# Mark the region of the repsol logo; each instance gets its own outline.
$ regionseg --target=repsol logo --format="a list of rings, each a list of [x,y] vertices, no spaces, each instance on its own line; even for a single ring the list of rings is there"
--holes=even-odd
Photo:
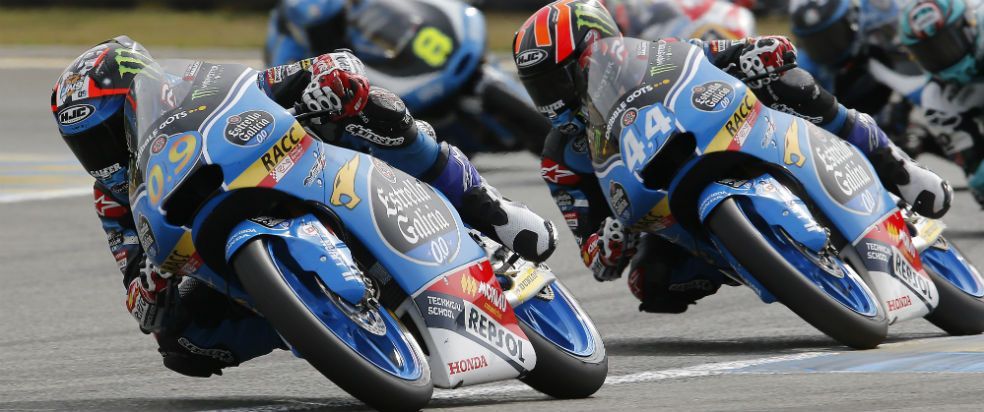
[[[66,107],[57,113],[58,120],[61,125],[69,125],[78,123],[88,118],[91,114],[95,112],[95,107],[88,104],[82,104]]]
[[[524,344],[523,340],[507,329],[499,327],[499,324],[489,318],[483,313],[474,307],[470,307],[466,323],[466,330],[473,335],[485,341],[513,360],[525,364]]]
[[[281,161],[302,141],[303,135],[298,136],[293,127],[289,133],[279,139],[277,143],[261,157],[261,161],[264,167],[268,172],[273,170],[276,166]]]

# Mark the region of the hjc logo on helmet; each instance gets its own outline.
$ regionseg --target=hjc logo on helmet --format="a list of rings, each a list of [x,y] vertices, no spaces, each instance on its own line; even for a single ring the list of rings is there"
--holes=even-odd
[[[62,109],[57,115],[59,123],[62,125],[71,125],[82,121],[88,118],[91,114],[95,112],[95,107],[88,104],[81,104],[79,105],[75,105]]]
[[[517,67],[523,68],[535,65],[543,61],[547,58],[548,54],[544,51],[540,49],[531,49],[521,53],[516,57],[516,61]]]

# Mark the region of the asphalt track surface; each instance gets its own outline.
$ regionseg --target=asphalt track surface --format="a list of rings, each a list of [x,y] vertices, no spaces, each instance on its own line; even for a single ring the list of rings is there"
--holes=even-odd
[[[50,88],[64,63],[53,50],[48,57],[23,59],[34,51],[0,50],[0,256],[0,410],[214,410],[237,411],[358,410],[362,406],[288,352],[278,352],[227,370],[224,376],[199,380],[180,376],[163,368],[152,339],[140,333],[123,307],[124,289],[86,194],[89,181],[59,138],[47,108]],[[549,262],[591,315],[604,337],[610,358],[609,382],[590,400],[557,401],[529,390],[516,381],[450,391],[437,391],[430,408],[454,410],[762,410],[766,409],[859,410],[980,410],[984,367],[984,337],[949,338],[926,321],[917,320],[891,326],[889,342],[874,351],[851,351],[819,333],[779,304],[764,305],[747,288],[726,288],[680,315],[656,315],[640,313],[623,280],[599,285],[581,265],[571,235],[564,230],[560,250]],[[520,200],[556,222],[563,222],[539,178],[534,157],[524,154],[479,156],[476,161],[485,176],[508,196]],[[947,235],[970,256],[984,263],[984,223],[974,201],[965,193],[958,193],[954,208],[945,220],[951,228]],[[957,185],[964,184],[956,169],[932,158],[923,160],[950,176]]]

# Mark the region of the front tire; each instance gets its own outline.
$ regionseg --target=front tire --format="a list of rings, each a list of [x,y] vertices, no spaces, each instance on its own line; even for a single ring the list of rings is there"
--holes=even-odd
[[[782,303],[803,319],[825,334],[846,345],[858,349],[869,349],[877,346],[886,338],[888,323],[884,311],[876,296],[872,294],[874,315],[866,316],[854,311],[822,291],[799,269],[777,250],[777,244],[765,238],[771,233],[764,234],[742,210],[733,197],[720,203],[708,218],[707,225],[711,233],[716,236],[725,249],[757,280]]]
[[[971,262],[967,261],[957,247],[941,238],[942,245],[946,245],[946,249],[941,249],[934,245],[922,253],[923,267],[936,286],[939,296],[939,303],[932,313],[924,318],[951,335],[974,335],[984,332],[984,296],[980,296],[982,291],[982,278]],[[971,289],[973,293],[966,291],[949,280],[950,277],[961,280],[964,288]],[[944,276],[942,271],[949,271],[950,276]]]
[[[558,281],[548,286],[555,295],[552,302],[537,301],[540,297],[535,297],[517,308],[517,316],[520,320],[519,325],[529,339],[537,356],[536,367],[520,380],[538,391],[558,399],[575,399],[589,397],[600,389],[604,383],[608,372],[608,358],[601,338],[590,319],[577,305],[570,293]],[[566,349],[545,337],[543,333],[546,328],[568,337],[583,334],[580,340],[591,340],[578,348],[570,347]]]
[[[416,411],[428,404],[433,392],[429,367],[425,358],[413,337],[384,308],[378,311],[381,316],[390,317],[391,325],[399,325],[404,340],[414,358],[405,360],[420,363],[420,375],[414,379],[403,379],[380,369],[341,340],[313,313],[287,280],[289,276],[298,276],[293,273],[286,273],[276,264],[271,239],[262,237],[253,240],[242,247],[232,259],[232,264],[245,289],[254,300],[257,308],[271,323],[280,334],[313,366],[326,377],[348,393],[375,409],[398,411]]]

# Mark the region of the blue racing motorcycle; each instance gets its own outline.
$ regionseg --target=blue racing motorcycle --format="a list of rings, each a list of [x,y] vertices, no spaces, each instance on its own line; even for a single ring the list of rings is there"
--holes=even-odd
[[[416,411],[428,403],[434,386],[446,388],[516,378],[551,396],[566,398],[590,396],[602,385],[607,373],[607,355],[595,327],[573,297],[545,265],[530,264],[503,247],[469,230],[441,193],[372,156],[323,143],[258,88],[255,71],[243,66],[184,61],[163,61],[145,68],[135,77],[126,112],[132,158],[130,198],[139,239],[150,260],[164,271],[197,278],[266,318],[295,353],[344,390],[376,409]]]
[[[984,331],[984,278],[943,235],[943,223],[915,215],[885,190],[867,159],[855,147],[805,120],[767,108],[743,83],[709,63],[700,49],[687,43],[653,42],[622,38],[604,40],[593,50],[611,50],[619,53],[593,55],[587,70],[591,130],[588,134],[593,167],[612,210],[628,228],[666,238],[720,269],[707,277],[720,284],[737,282],[752,288],[765,303],[779,301],[815,327],[843,344],[856,348],[874,348],[886,338],[888,324],[923,316],[950,334],[977,334]]]
[[[267,66],[286,64],[328,51],[343,44],[366,63],[369,78],[373,84],[399,94],[414,116],[432,124],[440,137],[447,139],[468,154],[478,152],[520,150],[525,148],[537,155],[541,153],[545,137],[551,128],[549,122],[537,112],[524,88],[513,76],[501,70],[493,58],[486,55],[486,29],[484,17],[478,9],[456,0],[355,0],[346,5],[339,2],[332,7],[346,8],[346,12],[334,11],[345,17],[314,25],[317,29],[302,29],[300,19],[309,19],[280,7],[272,10],[264,54]],[[298,4],[289,9],[313,9],[325,14],[326,1],[309,1]],[[319,46],[327,41],[321,37],[339,38],[331,45]]]

